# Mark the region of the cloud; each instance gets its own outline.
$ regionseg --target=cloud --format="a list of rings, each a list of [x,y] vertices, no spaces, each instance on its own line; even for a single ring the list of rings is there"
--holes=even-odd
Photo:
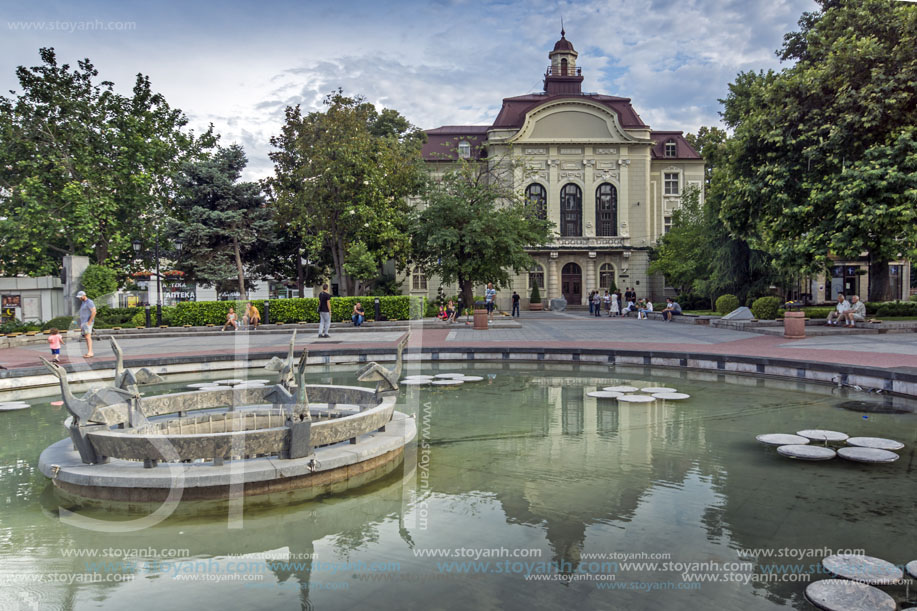
[[[774,53],[803,11],[817,8],[812,0],[773,0],[765,3],[740,0],[518,0],[492,1],[448,0],[377,3],[366,1],[303,4],[285,0],[257,5],[205,1],[186,6],[176,0],[165,0],[155,5],[124,5],[94,0],[77,5],[60,3],[37,8],[20,5],[8,11],[7,20],[110,19],[136,22],[135,31],[54,32],[6,28],[0,38],[0,91],[15,88],[14,66],[38,64],[37,48],[55,45],[62,62],[90,56],[104,79],[114,80],[119,90],[128,93],[136,73],[145,73],[173,106],[184,110],[198,131],[212,122],[225,143],[240,142],[249,156],[248,179],[270,174],[269,139],[280,131],[285,106],[300,104],[307,110],[319,109],[324,95],[341,86],[347,94],[361,94],[375,104],[397,109],[418,127],[430,128],[448,124],[488,124],[496,117],[502,98],[541,90],[544,71],[563,16],[567,35],[580,53],[578,63],[583,69],[585,90],[630,97],[640,116],[655,129],[690,129],[718,123],[719,102],[738,71],[779,66]]]

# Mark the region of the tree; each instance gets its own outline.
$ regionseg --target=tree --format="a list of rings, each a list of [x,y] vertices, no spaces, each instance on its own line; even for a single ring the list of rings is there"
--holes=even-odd
[[[247,160],[241,147],[237,145],[218,148],[213,155],[198,162],[186,164],[184,173],[179,182],[180,195],[174,206],[178,217],[169,230],[171,235],[183,241],[183,256],[177,267],[186,273],[190,279],[205,285],[224,285],[235,276],[241,300],[246,300],[246,270],[258,255],[263,244],[273,239],[271,212],[266,206],[258,183],[238,182]]]
[[[420,152],[425,136],[392,109],[378,111],[361,97],[346,97],[339,89],[325,98],[326,111],[303,114],[299,106],[286,108],[286,119],[280,135],[270,139],[276,150],[270,154],[275,166],[275,174],[268,182],[275,198],[273,204],[277,211],[306,242],[318,242],[321,250],[330,254],[331,264],[343,294],[354,295],[363,291],[369,278],[377,276],[383,264],[390,259],[401,265],[408,260],[410,249],[409,223],[412,210],[407,198],[418,193],[422,185],[423,173]],[[371,262],[375,273],[368,273]]]
[[[778,72],[741,73],[734,82],[724,103],[723,119],[734,131],[723,170],[724,190],[721,214],[731,230],[773,253],[781,267],[807,272],[825,271],[832,256],[857,259],[864,251],[868,255],[870,279],[869,300],[886,299],[889,274],[888,261],[917,248],[917,196],[914,147],[917,103],[917,7],[907,3],[884,0],[853,2],[819,0],[821,11],[804,14],[799,21],[800,31],[786,34],[780,58],[797,63]]]
[[[88,58],[79,62],[73,71],[68,64],[59,65],[53,48],[43,48],[40,52],[43,65],[28,68],[21,66],[15,70],[22,92],[14,98],[0,97],[0,231],[0,256],[6,273],[57,273],[61,254],[91,255],[97,264],[110,263],[117,265],[131,261],[131,240],[143,234],[150,218],[164,208],[171,194],[170,186],[180,163],[214,143],[211,130],[199,137],[183,130],[188,120],[179,110],[171,109],[161,95],[153,93],[148,79],[139,74],[131,98],[116,94],[110,81],[96,82],[98,72]]]
[[[471,162],[463,161],[439,178],[431,178],[423,197],[424,206],[417,218],[412,232],[414,260],[425,272],[439,276],[444,283],[457,282],[466,306],[473,304],[473,288],[475,284],[492,282],[498,287],[505,286],[510,280],[510,269],[515,273],[532,268],[533,260],[524,248],[546,243],[553,233],[550,221],[540,220],[506,184],[511,184],[504,174],[505,164],[498,161]]]
[[[660,273],[664,275],[668,284],[676,288],[679,294],[693,290],[709,297],[707,290],[702,284],[710,277],[710,252],[711,244],[708,217],[700,200],[700,191],[695,187],[688,187],[683,194],[680,207],[673,212],[672,226],[669,232],[662,236],[652,252],[649,274]]]
[[[115,292],[118,288],[118,283],[117,274],[115,271],[99,265],[89,265],[84,271],[80,279],[81,286],[89,298],[96,299]]]

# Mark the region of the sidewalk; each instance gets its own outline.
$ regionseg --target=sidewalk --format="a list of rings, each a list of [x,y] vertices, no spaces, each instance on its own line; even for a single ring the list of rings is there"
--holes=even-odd
[[[698,325],[679,325],[650,320],[590,317],[587,312],[522,312],[521,328],[500,328],[477,332],[467,325],[419,326],[412,331],[411,347],[530,348],[576,348],[655,351],[679,351],[720,355],[756,356],[850,365],[864,365],[917,373],[917,334],[869,335],[831,335],[796,340]],[[242,357],[286,351],[293,327],[287,333],[210,335],[206,336],[118,338],[127,359],[170,356],[181,357],[216,355],[236,355]],[[391,347],[401,337],[402,331],[364,330],[351,328],[333,329],[330,339],[319,339],[307,332],[297,334],[296,349],[324,350]],[[47,345],[38,344],[0,350],[0,367],[11,370],[40,366],[39,356],[50,357]],[[63,347],[62,358],[65,363],[82,364],[90,361],[82,357],[86,344],[70,341]],[[91,363],[109,363],[114,359],[103,330],[94,341],[95,356]]]

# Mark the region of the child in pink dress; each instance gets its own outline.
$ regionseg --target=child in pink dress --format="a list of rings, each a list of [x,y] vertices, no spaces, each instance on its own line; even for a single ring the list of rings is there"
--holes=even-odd
[[[53,362],[60,362],[60,348],[64,341],[57,328],[50,328],[50,335],[48,339],[49,344],[53,357]]]

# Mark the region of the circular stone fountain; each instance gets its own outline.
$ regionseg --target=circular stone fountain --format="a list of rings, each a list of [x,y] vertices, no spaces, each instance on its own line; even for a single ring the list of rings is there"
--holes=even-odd
[[[806,587],[805,594],[806,598],[815,606],[826,611],[894,611],[897,607],[894,599],[883,591],[867,584],[841,579],[829,579],[811,583]]]
[[[852,554],[837,554],[824,557],[822,564],[827,571],[842,578],[871,585],[887,585],[899,582],[903,577],[903,571],[890,562],[875,557]]]
[[[66,370],[45,360],[47,368],[59,378],[66,408],[71,416],[65,422],[71,437],[53,444],[40,453],[39,468],[58,489],[72,496],[99,501],[158,502],[181,499],[186,500],[224,499],[239,494],[251,495],[310,488],[317,494],[357,485],[390,472],[402,462],[404,446],[416,436],[415,420],[394,410],[407,333],[399,343],[394,371],[369,362],[357,373],[360,381],[377,381],[376,388],[304,384],[304,376],[308,355],[304,350],[296,364],[294,357],[295,331],[285,360],[274,357],[266,368],[280,373],[280,383],[269,386],[223,384],[215,387],[143,398],[138,391],[139,380],[161,381],[153,374],[124,370],[119,346],[111,340],[117,359],[114,385],[76,398],[69,390]]]

